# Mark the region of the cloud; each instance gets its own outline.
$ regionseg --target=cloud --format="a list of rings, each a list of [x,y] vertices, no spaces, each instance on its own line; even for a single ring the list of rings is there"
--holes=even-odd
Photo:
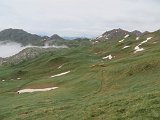
[[[46,48],[44,49],[49,48],[69,48],[65,45],[58,46],[54,45],[50,46],[47,44],[44,46],[34,46],[32,45],[22,46],[20,43],[8,41],[0,41],[0,51],[4,51],[2,52],[0,52],[0,57],[4,58],[12,56],[27,48],[33,47],[40,48]]]
[[[0,9],[0,20],[1,20],[0,24],[1,28],[0,29],[4,29],[9,27],[16,28],[21,28],[33,33],[44,34],[53,35],[51,34],[57,33],[63,36],[91,36],[91,35],[95,36],[102,33],[102,32],[110,29],[119,27],[130,30],[138,29],[143,31],[148,30],[153,31],[159,29],[160,23],[160,6],[159,8],[160,2],[157,0],[99,0],[11,0],[1,0]]]
[[[24,49],[25,48],[21,47],[21,45],[17,43],[11,42],[6,43],[0,42],[0,51],[4,51],[2,52],[0,52],[0,57],[8,57],[17,53]]]

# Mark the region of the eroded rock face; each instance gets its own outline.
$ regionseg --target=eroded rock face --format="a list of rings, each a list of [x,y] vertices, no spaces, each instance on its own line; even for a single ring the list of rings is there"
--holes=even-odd
[[[0,57],[0,64],[1,66],[3,62],[3,58]]]
[[[0,65],[3,66],[1,65],[15,64],[19,63],[25,60],[29,60],[34,58],[41,54],[46,53],[44,52],[54,51],[58,49],[56,48],[44,48],[30,47],[31,48],[27,48],[23,50],[17,54],[10,57],[4,58],[0,58]]]
[[[27,48],[23,50],[19,53],[11,57],[7,58],[7,62],[9,63],[13,63],[20,62],[27,59],[31,59],[35,57],[40,53],[41,53],[41,49],[33,48]]]
[[[142,35],[142,32],[141,32],[137,30],[136,30],[132,32],[134,34],[138,37]]]

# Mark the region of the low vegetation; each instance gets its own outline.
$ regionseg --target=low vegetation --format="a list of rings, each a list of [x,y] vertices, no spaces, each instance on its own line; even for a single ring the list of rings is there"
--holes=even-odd
[[[160,120],[160,47],[159,49],[160,41],[160,34],[154,33],[153,39],[141,46],[146,50],[140,52],[134,53],[134,47],[141,42],[145,40],[148,36],[144,35],[137,42],[135,36],[131,36],[121,43],[117,41],[101,41],[91,46],[82,46],[74,48],[63,49],[52,52],[43,53],[36,58],[13,65],[0,67],[0,120],[36,120],[34,119],[42,120],[126,120]],[[46,88],[48,87],[58,87],[57,89],[44,92],[38,92],[19,94],[16,91],[27,88]],[[110,59],[103,60],[101,58],[111,54],[116,57]],[[50,77],[67,71],[70,71],[70,73],[52,78]],[[130,45],[131,47],[125,49],[121,49],[126,45]],[[156,41],[156,45],[152,43]]]

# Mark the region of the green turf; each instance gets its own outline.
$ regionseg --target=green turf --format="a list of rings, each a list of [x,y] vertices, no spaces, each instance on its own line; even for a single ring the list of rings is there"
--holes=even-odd
[[[0,81],[0,120],[74,120],[149,120],[160,120],[160,50],[159,46],[160,44],[158,40],[159,34],[154,33],[154,39],[143,45],[146,50],[136,54],[133,53],[134,47],[146,38],[145,34],[139,41],[135,41],[135,37],[131,36],[123,43],[119,43],[116,41],[100,42],[92,46],[64,49],[53,52],[49,52],[41,55],[37,58],[14,65],[2,67],[0,69],[0,80],[7,80],[4,82]],[[18,94],[15,92],[20,89],[32,87],[43,86],[55,86],[60,88],[46,92],[42,92]],[[116,55],[111,61],[107,60],[102,61],[102,57],[103,57],[109,54]],[[50,76],[68,71],[72,71],[68,74],[60,77],[50,78]],[[131,45],[131,47],[124,50],[121,49],[126,45]],[[64,66],[60,69],[56,69],[62,64]],[[157,44],[152,44],[153,41],[157,41]],[[22,80],[16,80],[19,76]]]

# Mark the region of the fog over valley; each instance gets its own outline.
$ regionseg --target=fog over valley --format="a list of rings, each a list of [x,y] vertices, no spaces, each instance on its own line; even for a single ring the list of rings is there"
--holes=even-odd
[[[24,49],[27,48],[31,47],[46,48],[67,48],[67,46],[63,45],[62,46],[58,46],[54,45],[50,46],[46,43],[45,46],[40,46],[42,47],[38,46],[29,45],[25,46],[22,46],[20,43],[8,41],[1,41],[0,44],[0,57],[5,58],[5,57],[9,57],[18,53]]]
[[[4,57],[3,58],[11,56],[17,53],[26,48],[26,46],[22,47],[22,45],[18,43],[14,42],[0,42],[0,57]]]

